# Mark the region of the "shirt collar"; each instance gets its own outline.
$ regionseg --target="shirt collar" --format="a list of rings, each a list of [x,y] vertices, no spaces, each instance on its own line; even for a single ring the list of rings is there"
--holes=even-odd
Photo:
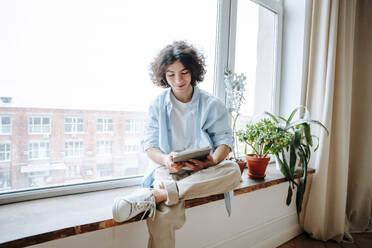
[[[194,86],[193,94],[192,98],[190,102],[190,105],[195,106],[193,105],[197,104],[198,100],[200,96],[200,89],[196,86]],[[165,99],[165,103],[168,105],[172,106],[170,98],[171,90],[171,88],[168,88],[166,91]]]

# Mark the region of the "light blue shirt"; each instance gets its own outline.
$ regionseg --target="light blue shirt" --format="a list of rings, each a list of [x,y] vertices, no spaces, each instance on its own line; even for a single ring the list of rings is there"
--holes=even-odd
[[[196,122],[194,131],[196,148],[200,148],[208,146],[212,147],[213,152],[219,145],[224,144],[233,149],[233,135],[230,123],[230,119],[226,108],[222,101],[203,90],[195,86],[192,98],[189,106]],[[144,137],[142,141],[142,145],[144,152],[150,148],[158,148],[166,154],[172,152],[171,144],[172,136],[170,125],[170,114],[172,110],[172,104],[170,100],[171,89],[169,88],[157,97],[151,105],[148,112],[148,117],[145,126]],[[150,164],[145,174],[143,183],[143,187],[152,187],[153,181],[153,173],[155,169],[162,166],[150,160]]]

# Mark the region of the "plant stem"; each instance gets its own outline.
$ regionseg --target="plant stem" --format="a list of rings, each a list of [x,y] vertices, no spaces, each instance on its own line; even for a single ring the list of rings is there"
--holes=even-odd
[[[245,143],[249,145],[250,145],[253,150],[254,150],[258,157],[260,157],[259,153],[258,152],[253,145],[247,142]]]
[[[235,117],[231,114],[233,119],[233,130],[234,134],[235,146],[233,150],[234,158],[236,162],[237,160],[237,155],[239,154],[238,141],[236,134],[236,123],[239,116],[239,112]]]
[[[264,159],[269,153],[269,151],[268,151],[263,155]]]

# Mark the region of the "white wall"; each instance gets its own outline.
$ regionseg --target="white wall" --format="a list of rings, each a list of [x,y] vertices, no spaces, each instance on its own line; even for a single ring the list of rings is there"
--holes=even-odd
[[[223,200],[191,208],[186,210],[186,223],[181,229],[176,232],[176,247],[183,247],[275,247],[298,235],[301,231],[297,221],[297,216],[294,204],[289,207],[285,206],[285,199],[288,187],[288,183],[283,183],[278,185],[241,195],[235,197],[232,215],[229,219],[227,216]],[[57,240],[33,246],[31,247],[46,248],[84,247],[101,248],[146,247],[148,238],[147,229],[145,221],[133,223],[88,233]]]

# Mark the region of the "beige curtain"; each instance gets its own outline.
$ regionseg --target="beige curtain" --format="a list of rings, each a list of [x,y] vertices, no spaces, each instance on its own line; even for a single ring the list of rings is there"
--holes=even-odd
[[[307,27],[308,38],[304,80],[306,85],[304,103],[310,110],[312,119],[319,119],[329,128],[330,134],[328,138],[324,132],[317,132],[320,139],[320,147],[318,152],[312,156],[312,164],[316,168],[316,172],[312,179],[311,188],[302,213],[301,220],[304,230],[315,238],[323,240],[333,239],[342,240],[347,232],[346,210],[349,173],[349,165],[351,137],[350,133],[352,109],[353,70],[354,48],[355,20],[357,0],[307,0],[309,20]]]
[[[350,231],[355,232],[365,231],[372,228],[372,130],[372,36],[372,0],[364,0],[357,2],[355,39],[354,60],[354,65],[352,97],[352,105],[350,143],[349,170],[347,205],[346,212],[350,227]]]

